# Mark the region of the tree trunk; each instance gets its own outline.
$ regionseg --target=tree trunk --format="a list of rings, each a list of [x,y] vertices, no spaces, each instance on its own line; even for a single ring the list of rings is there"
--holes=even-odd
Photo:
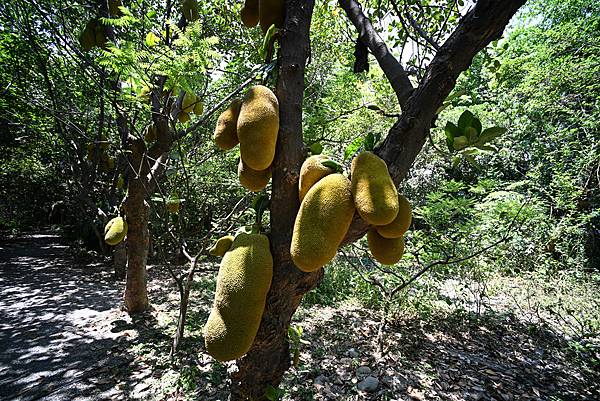
[[[122,242],[115,246],[113,253],[113,264],[115,279],[120,281],[126,278],[127,254],[125,243]]]
[[[287,334],[291,319],[305,293],[314,288],[323,276],[322,268],[318,272],[307,274],[298,270],[291,260],[290,245],[294,221],[299,207],[298,186],[299,171],[305,155],[302,133],[302,105],[304,86],[304,70],[309,51],[309,27],[315,0],[289,0],[287,6],[287,15],[285,28],[281,41],[280,63],[279,76],[276,91],[280,107],[280,127],[273,169],[272,195],[270,211],[271,221],[271,248],[274,260],[274,273],[260,327],[252,347],[248,354],[237,362],[238,371],[232,374],[231,400],[262,400],[269,385],[277,388],[284,373],[290,366],[290,354]]]
[[[129,176],[128,195],[125,201],[125,212],[128,225],[127,242],[127,273],[124,300],[127,311],[131,314],[143,312],[148,308],[146,265],[149,241],[148,222],[149,207],[146,201],[145,177],[142,166],[144,146],[143,139],[133,139],[130,148],[131,152],[129,156]]]

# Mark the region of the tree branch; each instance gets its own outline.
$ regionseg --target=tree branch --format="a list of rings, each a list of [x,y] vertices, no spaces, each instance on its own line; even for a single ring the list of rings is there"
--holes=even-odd
[[[365,16],[359,3],[355,0],[339,0],[339,5],[346,13],[350,20],[359,32],[359,38],[370,50],[374,55],[396,94],[401,108],[404,109],[409,97],[413,91],[413,87],[404,69],[397,59],[392,55],[387,46],[378,34],[372,25],[371,21]]]

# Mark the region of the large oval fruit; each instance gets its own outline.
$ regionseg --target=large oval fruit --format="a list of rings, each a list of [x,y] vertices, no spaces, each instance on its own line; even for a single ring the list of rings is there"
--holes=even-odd
[[[271,178],[271,167],[261,171],[257,171],[252,169],[244,163],[243,159],[240,158],[238,166],[238,175],[241,185],[248,190],[254,192],[258,192],[264,189],[267,185]]]
[[[381,236],[378,233],[373,227],[368,231],[367,238],[369,248],[374,258],[379,262],[386,265],[392,265],[398,262],[403,256],[405,246],[403,237],[389,239]]]
[[[388,171],[386,163],[380,158],[370,151],[363,151],[353,159],[351,169],[352,192],[357,210],[363,220],[372,225],[385,225],[391,223],[397,215],[399,207],[398,200],[398,193]]]
[[[285,0],[259,0],[259,19],[261,28],[264,33],[266,33],[270,27],[273,23],[277,28],[282,28],[284,23],[285,17]]]
[[[110,220],[105,227],[105,242],[109,245],[113,246],[119,244],[124,239],[127,234],[128,227],[126,221],[122,217],[118,216]]]
[[[220,361],[225,361],[237,359],[244,355],[251,347],[259,327],[265,305],[267,293],[271,284],[273,272],[273,261],[269,246],[269,240],[265,235],[241,233],[237,235],[230,249],[223,257],[217,277],[217,284],[213,307],[203,331],[206,349],[211,356]]]
[[[223,150],[229,150],[236,146],[239,142],[237,132],[237,122],[242,102],[241,99],[235,98],[227,109],[221,113],[217,121],[214,133],[214,140],[216,145]]]
[[[241,156],[246,164],[251,168],[255,170],[260,171],[267,169],[272,163],[275,153],[275,149],[279,128],[279,110],[278,101],[274,93],[268,88],[260,84],[249,89],[244,97],[237,122],[237,133],[240,144],[240,150]]]
[[[329,174],[320,180],[309,190],[302,203],[295,221],[290,252],[295,265],[301,270],[308,272],[317,270],[329,262],[336,254],[340,244],[348,231],[355,209],[350,188],[350,181],[341,174]]]
[[[397,216],[391,223],[383,226],[376,226],[377,231],[383,238],[398,238],[403,236],[409,228],[412,221],[412,208],[407,198],[400,194],[398,197],[399,209]]]
[[[300,172],[299,185],[299,200],[302,201],[312,186],[325,176],[334,173],[334,170],[323,165],[321,161],[328,160],[328,157],[324,155],[314,155],[307,158],[302,165]]]
[[[240,12],[240,16],[243,23],[247,28],[253,27],[257,25],[259,21],[259,0],[246,0],[244,5]]]

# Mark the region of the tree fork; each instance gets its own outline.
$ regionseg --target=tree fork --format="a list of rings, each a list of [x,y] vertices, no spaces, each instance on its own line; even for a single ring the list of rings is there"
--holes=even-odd
[[[274,263],[274,273],[260,327],[251,350],[237,362],[238,371],[232,374],[231,400],[263,400],[268,386],[277,387],[290,364],[290,357],[287,333],[292,318],[304,294],[314,288],[323,276],[322,269],[314,273],[303,273],[293,264],[290,254],[290,245],[295,217],[299,208],[298,191],[299,171],[305,156],[302,132],[302,107],[304,87],[304,71],[310,48],[309,29],[315,0],[288,0],[286,4],[287,14],[285,26],[280,42],[279,73],[276,92],[279,102],[280,126],[273,169],[271,207],[270,205],[271,228],[270,240]]]

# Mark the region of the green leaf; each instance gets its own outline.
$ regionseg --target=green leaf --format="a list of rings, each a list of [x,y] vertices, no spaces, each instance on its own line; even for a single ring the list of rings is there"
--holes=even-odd
[[[469,143],[473,143],[477,141],[478,132],[477,131],[475,127],[470,126],[465,129],[465,135],[467,138]]]
[[[448,133],[452,139],[453,138],[461,135],[461,131],[460,130],[455,124],[451,122],[447,122],[445,128],[445,130],[448,137]]]
[[[344,152],[344,160],[346,160],[350,157],[355,153],[356,153],[363,143],[363,139],[362,137],[358,137],[353,140],[346,148]]]
[[[464,159],[468,162],[475,168],[478,170],[482,169],[481,168],[481,167],[476,161],[473,156],[465,154],[464,156],[463,154]]]
[[[475,117],[474,116],[471,123],[471,127],[473,127],[476,131],[478,136],[482,131],[482,125],[479,119]]]
[[[283,394],[283,390],[278,388],[274,388],[274,387],[270,385],[266,388],[265,393],[265,397],[270,401],[276,401],[280,399],[280,398]]]
[[[458,125],[459,130],[464,133],[466,128],[470,126],[472,126],[472,122],[474,118],[473,114],[468,110],[465,110],[461,115],[459,118]]]
[[[454,137],[453,148],[455,150],[459,150],[463,149],[468,146],[468,140],[466,136],[460,136],[455,138]]]
[[[313,142],[309,147],[310,152],[314,155],[317,155],[322,153],[323,149],[323,145],[319,142]]]
[[[497,153],[498,151],[499,150],[495,147],[488,145],[477,145],[477,144],[473,146],[475,146],[479,149],[484,150],[482,151],[487,151]]]
[[[269,196],[264,193],[259,193],[259,194],[255,196],[252,202],[252,206],[253,208],[256,212],[259,220],[264,212],[269,206]]]
[[[363,142],[365,150],[370,151],[371,151],[374,149],[375,143],[375,138],[372,132],[369,132],[365,137]]]
[[[479,137],[478,141],[477,141],[476,145],[483,145],[502,135],[507,132],[507,129],[502,127],[492,127],[484,130],[483,131]]]
[[[146,35],[145,40],[145,42],[146,46],[150,47],[154,47],[155,46],[159,43],[160,39],[152,32],[150,32]]]
[[[320,163],[324,166],[329,168],[338,173],[344,172],[343,171],[343,166],[339,163],[333,160],[329,159],[330,160],[324,160]]]
[[[259,53],[262,60],[265,60],[269,49],[269,45],[273,36],[277,31],[276,25],[272,24],[269,28],[266,33],[263,40],[263,43],[260,49],[259,48]]]

